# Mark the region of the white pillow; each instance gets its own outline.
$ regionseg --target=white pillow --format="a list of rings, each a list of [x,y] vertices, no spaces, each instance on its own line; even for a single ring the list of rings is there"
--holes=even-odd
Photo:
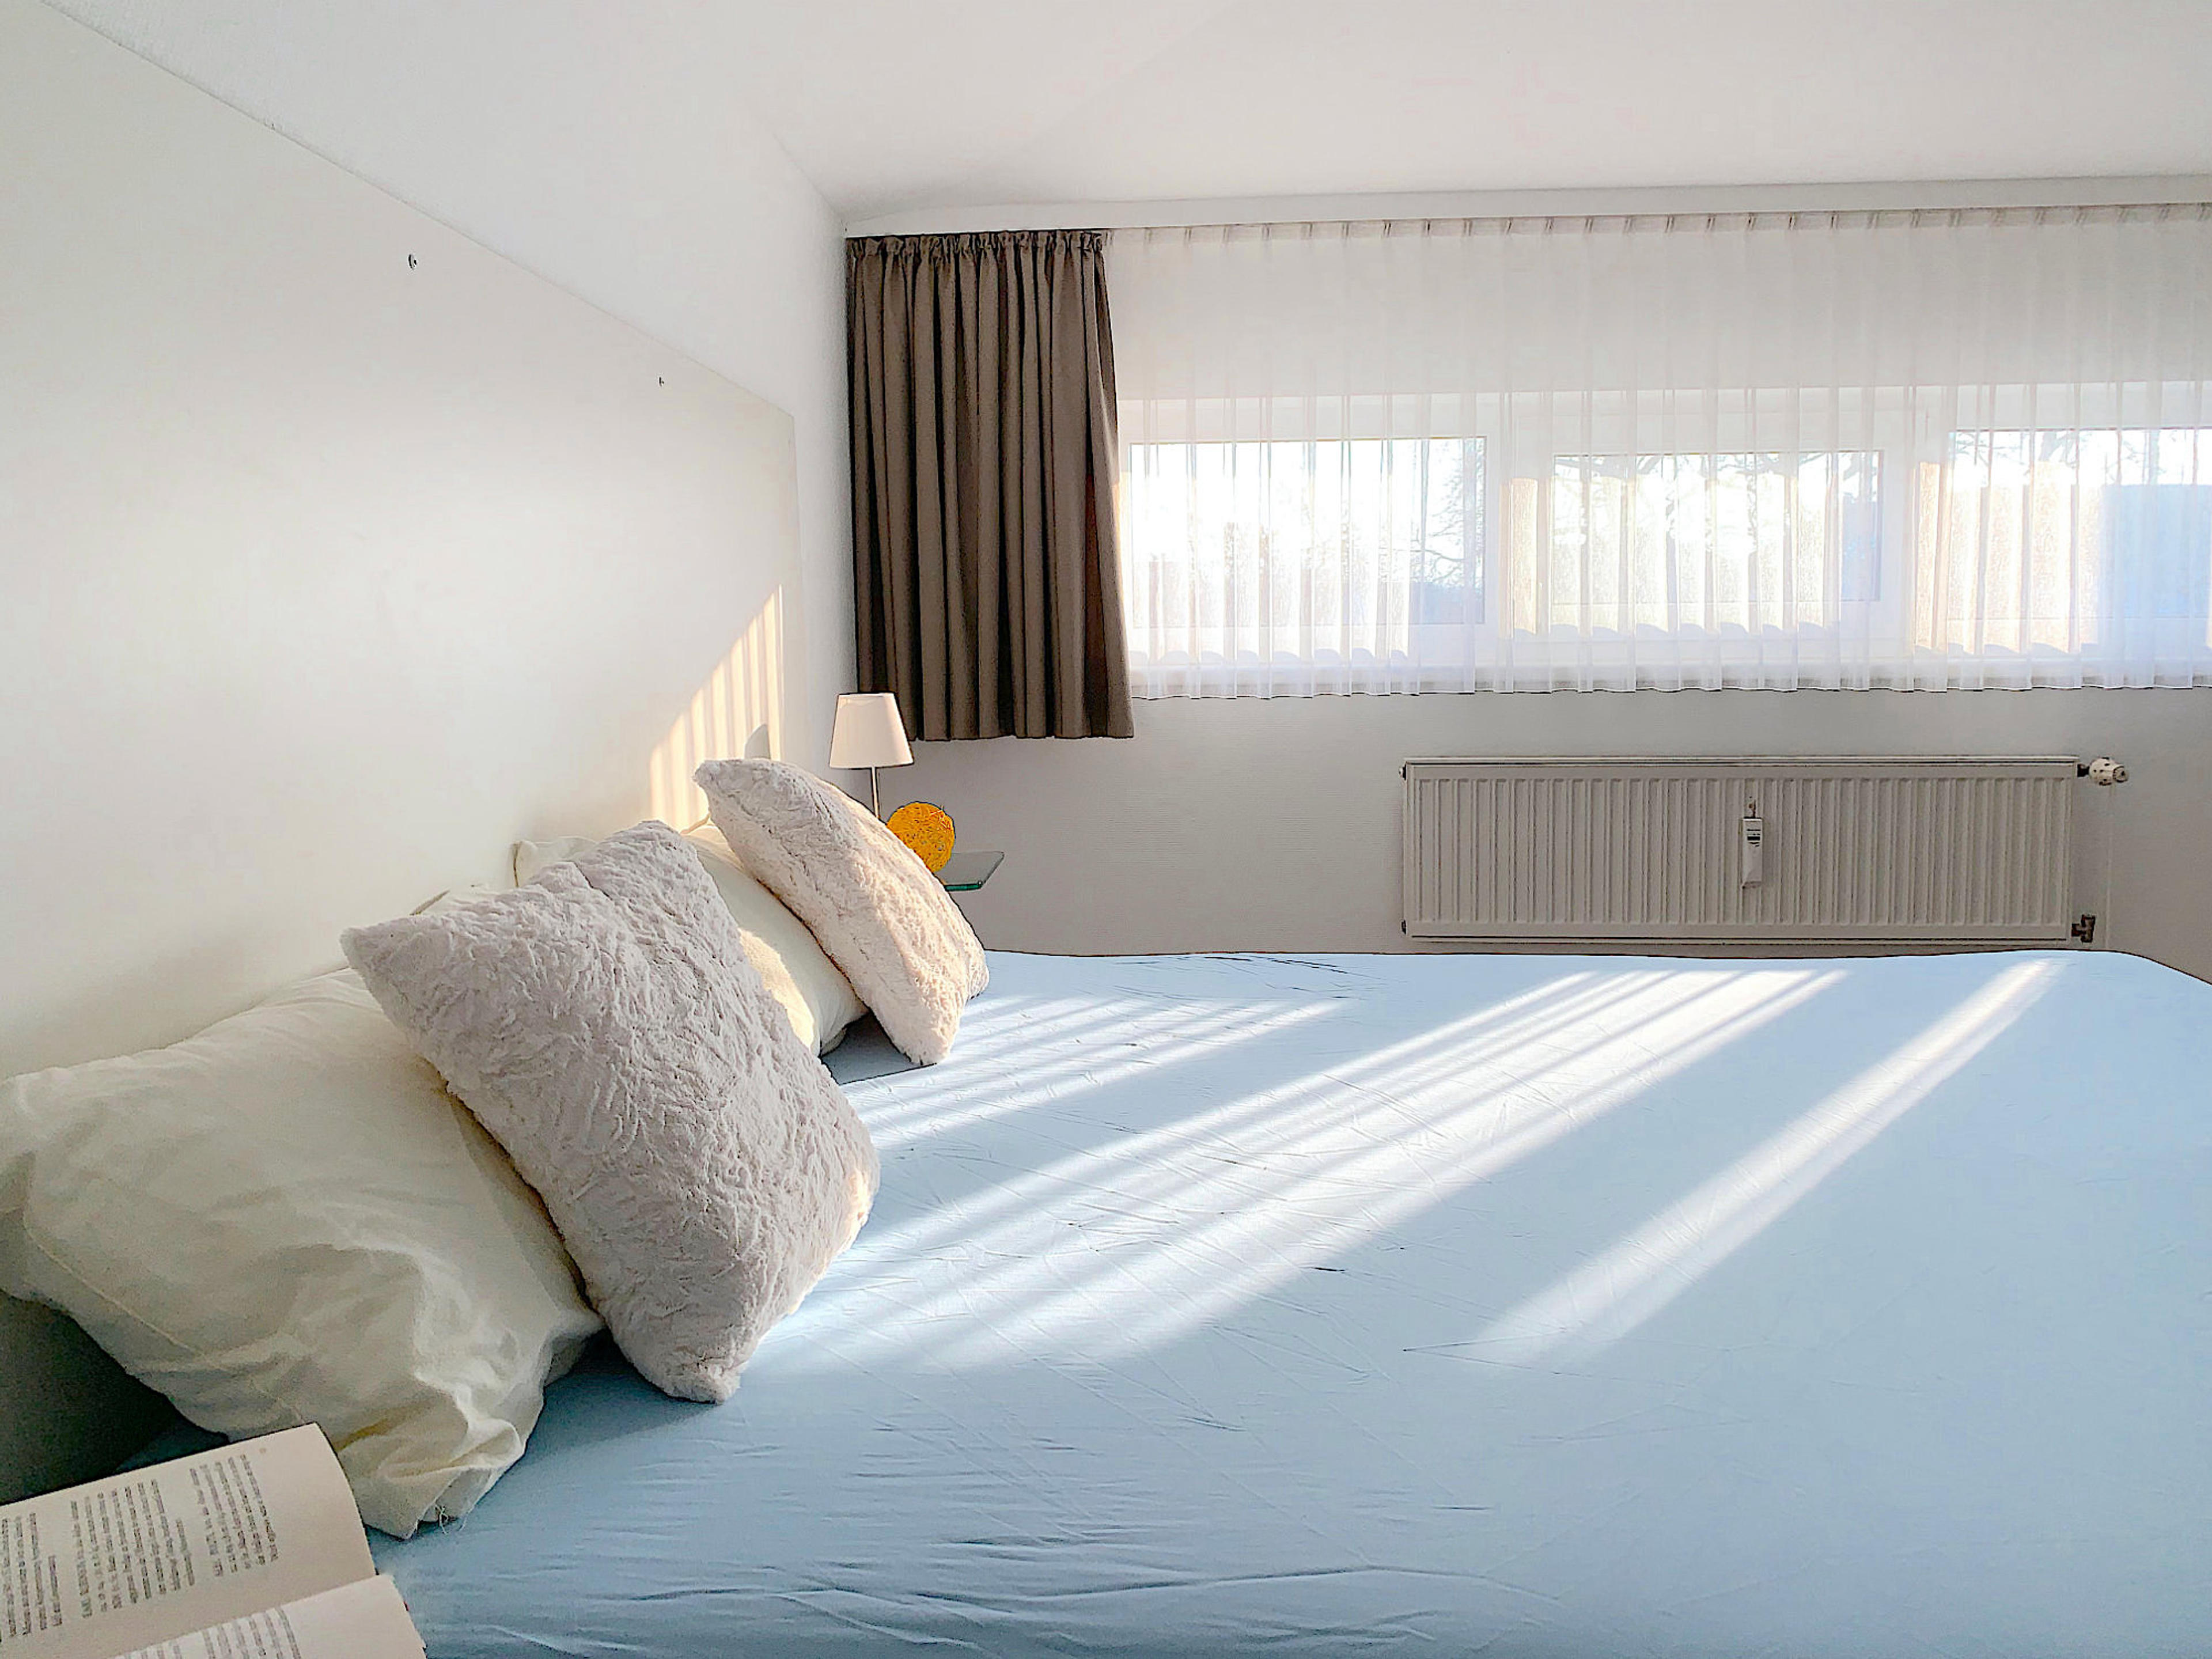
[[[934,1064],[948,1053],[965,1003],[988,986],[988,969],[979,941],[939,881],[888,828],[841,792],[785,762],[726,760],[705,763],[695,773],[717,827],[746,867],[805,923],[898,1048],[919,1064]]]
[[[789,1017],[800,1039],[818,1054],[831,1050],[866,1010],[848,981],[801,921],[738,864],[720,835],[709,825],[685,835],[744,935],[746,956]],[[516,884],[528,882],[550,863],[572,860],[599,844],[593,838],[566,837],[544,842],[518,842],[513,850]]]
[[[64,1309],[129,1370],[203,1426],[241,1438],[312,1420],[331,1438],[368,1522],[403,1538],[424,1520],[462,1515],[522,1453],[548,1380],[565,1370],[598,1322],[580,1296],[573,1268],[534,1194],[348,971],[304,981],[172,1048],[14,1078],[0,1085],[0,1288]]]
[[[819,1060],[805,1048],[743,953],[737,927],[690,847],[666,826],[652,822],[617,834],[574,861],[550,864],[530,884],[447,915],[407,917],[344,934],[341,943],[381,1003],[507,1151],[544,1200],[617,1342],[649,1382],[683,1399],[724,1400],[763,1334],[796,1304],[865,1221],[876,1188],[878,1163],[866,1130]]]

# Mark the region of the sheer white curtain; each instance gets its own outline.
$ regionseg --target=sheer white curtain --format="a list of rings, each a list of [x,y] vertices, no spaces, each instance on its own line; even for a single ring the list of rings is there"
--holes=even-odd
[[[1141,696],[1593,688],[2139,685],[2212,682],[2212,210],[2197,207],[1280,225],[1117,232],[1107,258],[1121,404],[1123,567],[1133,690]]]

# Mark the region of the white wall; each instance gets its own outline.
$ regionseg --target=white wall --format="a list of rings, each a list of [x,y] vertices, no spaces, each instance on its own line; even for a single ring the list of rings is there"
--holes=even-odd
[[[452,884],[501,880],[517,835],[607,830],[644,816],[696,744],[728,752],[807,712],[792,663],[805,641],[793,422],[775,408],[32,0],[0,0],[0,1075],[177,1039],[296,975],[337,964],[339,929],[402,912]],[[84,1470],[101,1448],[70,1424],[117,1434],[131,1419],[102,1388],[41,1386],[55,1332],[0,1305],[0,1486]]]
[[[916,744],[916,765],[884,775],[886,805],[927,798],[953,814],[963,844],[1005,849],[1006,863],[963,907],[991,947],[1085,953],[1240,950],[1382,951],[1409,948],[1400,930],[1400,761],[1411,756],[1507,754],[2112,754],[2129,763],[2132,781],[2113,790],[2081,786],[2075,908],[2100,915],[2097,942],[2212,977],[2212,690],[2145,691],[1574,693],[1139,702],[1133,739]]]
[[[845,408],[842,228],[839,217],[754,114],[737,66],[757,56],[743,9],[544,0],[521,6],[488,0],[351,0],[343,6],[287,0],[56,0],[58,8],[513,262],[609,313],[790,413],[797,430],[801,574],[792,597],[806,622],[792,650],[799,688],[791,712],[790,757],[813,764],[827,755],[829,707],[852,675],[851,568]]]

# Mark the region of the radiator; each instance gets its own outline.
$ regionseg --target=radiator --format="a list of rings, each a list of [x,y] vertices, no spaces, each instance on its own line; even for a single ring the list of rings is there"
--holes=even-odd
[[[2072,757],[1415,759],[1404,763],[1404,927],[1411,938],[1439,940],[2043,943],[2068,939],[2071,817],[2078,766]]]

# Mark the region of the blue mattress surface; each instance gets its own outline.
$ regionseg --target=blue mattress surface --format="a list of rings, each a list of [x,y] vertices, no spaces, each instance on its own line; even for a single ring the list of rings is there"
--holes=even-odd
[[[380,1549],[437,1659],[483,1656],[1425,1654],[1512,1656],[2205,1654],[2212,1636],[2212,987],[2122,956],[2012,954],[1734,963],[1525,957],[1049,958],[1000,954],[948,1060],[923,1071],[860,1036],[831,1058],[883,1151],[883,1190],[867,1229],[715,1408],[665,1400],[608,1354],[554,1388],[526,1456],[465,1521]]]

